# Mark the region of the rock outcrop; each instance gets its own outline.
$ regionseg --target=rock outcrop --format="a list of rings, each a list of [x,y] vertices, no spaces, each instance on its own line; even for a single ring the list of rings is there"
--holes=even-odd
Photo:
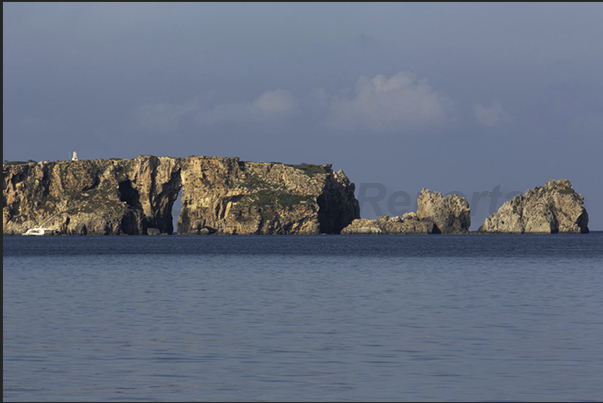
[[[330,165],[287,165],[279,163],[245,162],[236,158],[202,157],[184,159],[182,171],[182,209],[178,223],[178,234],[303,234],[338,233],[355,218],[359,217],[359,207],[354,195],[354,187],[342,170],[333,173]]]
[[[126,234],[137,235],[151,233],[173,233],[171,210],[180,188],[180,161],[167,157],[141,156],[131,160],[89,160],[31,163],[3,166],[4,175],[3,234],[21,234],[30,228],[45,227],[58,234],[73,235],[119,235]]]
[[[277,163],[245,162],[237,158],[203,157],[174,158],[149,156],[141,156],[131,160],[90,160],[10,164],[4,164],[3,221],[3,234],[23,234],[27,229],[38,227],[47,228],[58,234],[75,235],[169,234],[173,232],[172,207],[182,187],[182,207],[178,223],[178,234],[300,234],[337,233],[359,215],[358,201],[354,198],[354,186],[342,171],[333,172],[330,165],[288,165]]]
[[[524,195],[518,195],[511,200],[504,203],[496,213],[486,218],[483,225],[479,228],[478,232],[489,233],[588,233],[588,214],[584,206],[583,197],[574,191],[569,180],[549,180],[544,187],[537,187],[526,191]]]
[[[389,217],[389,215],[385,215],[376,219],[356,219],[341,231],[342,234],[427,234],[438,233],[438,229],[433,221],[425,220],[419,220],[416,213],[405,213],[402,217],[397,216],[393,217]]]
[[[418,206],[417,215],[420,220],[426,220],[433,221],[442,234],[455,234],[468,233],[471,222],[470,209],[468,201],[464,198],[457,195],[450,194],[444,197],[438,192],[431,192],[423,187],[418,199]]]
[[[418,199],[418,213],[407,213],[400,217],[390,217],[386,215],[374,220],[368,219],[357,219],[341,231],[342,234],[437,234],[441,233],[450,234],[468,233],[470,225],[470,213],[469,204],[466,199],[455,195],[442,196],[440,192],[432,192],[423,188]]]

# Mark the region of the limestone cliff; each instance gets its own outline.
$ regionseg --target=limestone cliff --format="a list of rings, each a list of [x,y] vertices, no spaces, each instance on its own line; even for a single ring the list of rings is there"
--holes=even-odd
[[[182,209],[178,223],[178,234],[304,234],[337,233],[359,215],[358,201],[354,197],[354,186],[342,171],[333,172],[330,165],[287,165],[279,163],[245,162],[235,158],[221,158],[193,157],[183,161],[182,178],[183,189],[182,200]]]
[[[171,234],[173,230],[171,210],[181,188],[183,206],[178,223],[178,234],[297,234],[338,233],[346,225],[359,215],[358,203],[353,194],[354,186],[342,171],[333,172],[330,165],[288,165],[277,163],[242,162],[238,158],[204,157],[175,158],[148,156],[141,156],[131,160],[94,160],[9,164],[4,165],[3,234],[21,234],[28,229],[41,226],[60,234],[74,235]]]
[[[400,217],[391,217],[385,215],[375,220],[365,219],[356,219],[348,226],[342,230],[341,234],[440,234],[467,233],[470,226],[470,212],[467,200],[456,195],[449,195],[444,197],[438,192],[431,192],[424,188],[418,197],[418,213],[407,213]]]
[[[56,234],[77,235],[98,235],[145,234],[152,232],[172,233],[173,229],[171,210],[180,188],[180,163],[177,159],[151,156],[141,156],[131,160],[93,160],[45,162],[3,166],[4,179],[3,234],[20,234],[28,229],[41,226],[53,230]]]
[[[584,206],[583,197],[575,192],[569,180],[549,180],[544,187],[537,187],[526,191],[524,195],[518,195],[513,199],[503,204],[497,212],[486,219],[478,231],[486,233],[588,233],[588,215]]]

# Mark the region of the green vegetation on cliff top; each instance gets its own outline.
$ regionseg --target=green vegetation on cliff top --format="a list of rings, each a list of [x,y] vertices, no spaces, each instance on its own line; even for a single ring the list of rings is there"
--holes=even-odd
[[[304,163],[300,163],[302,164],[283,164],[301,170],[307,175],[311,177],[315,175],[316,174],[322,173],[326,173],[325,168],[319,165]]]

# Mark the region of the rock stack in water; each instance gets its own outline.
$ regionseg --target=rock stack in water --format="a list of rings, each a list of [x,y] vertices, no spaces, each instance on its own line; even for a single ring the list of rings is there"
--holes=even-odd
[[[518,195],[513,199],[503,204],[496,213],[487,218],[477,232],[489,233],[588,233],[588,215],[584,206],[583,196],[575,192],[569,180],[563,179],[547,181],[544,187],[537,187],[526,191],[524,195]]]
[[[467,200],[457,195],[448,195],[444,197],[438,192],[432,192],[424,188],[421,192],[418,199],[418,213],[408,213],[400,217],[390,217],[386,215],[374,220],[368,219],[357,219],[341,231],[342,234],[461,234],[469,233],[470,221],[470,209]]]
[[[433,221],[442,234],[457,234],[468,233],[471,222],[470,209],[468,201],[464,198],[457,195],[450,194],[444,197],[438,192],[431,192],[424,188],[419,195],[417,215],[420,220],[424,220]]]

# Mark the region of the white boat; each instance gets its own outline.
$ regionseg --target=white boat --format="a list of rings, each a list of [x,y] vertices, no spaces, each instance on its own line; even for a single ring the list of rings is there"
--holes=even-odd
[[[23,235],[28,236],[33,235],[40,236],[45,235],[46,231],[51,231],[51,230],[40,227],[36,228],[32,228],[27,230]]]
[[[52,235],[54,234],[54,230],[49,228],[43,228],[43,225],[47,224],[47,223],[55,217],[58,213],[56,213],[53,215],[45,221],[38,227],[36,227],[29,229],[24,233],[21,235],[28,236],[33,235],[35,236]]]

